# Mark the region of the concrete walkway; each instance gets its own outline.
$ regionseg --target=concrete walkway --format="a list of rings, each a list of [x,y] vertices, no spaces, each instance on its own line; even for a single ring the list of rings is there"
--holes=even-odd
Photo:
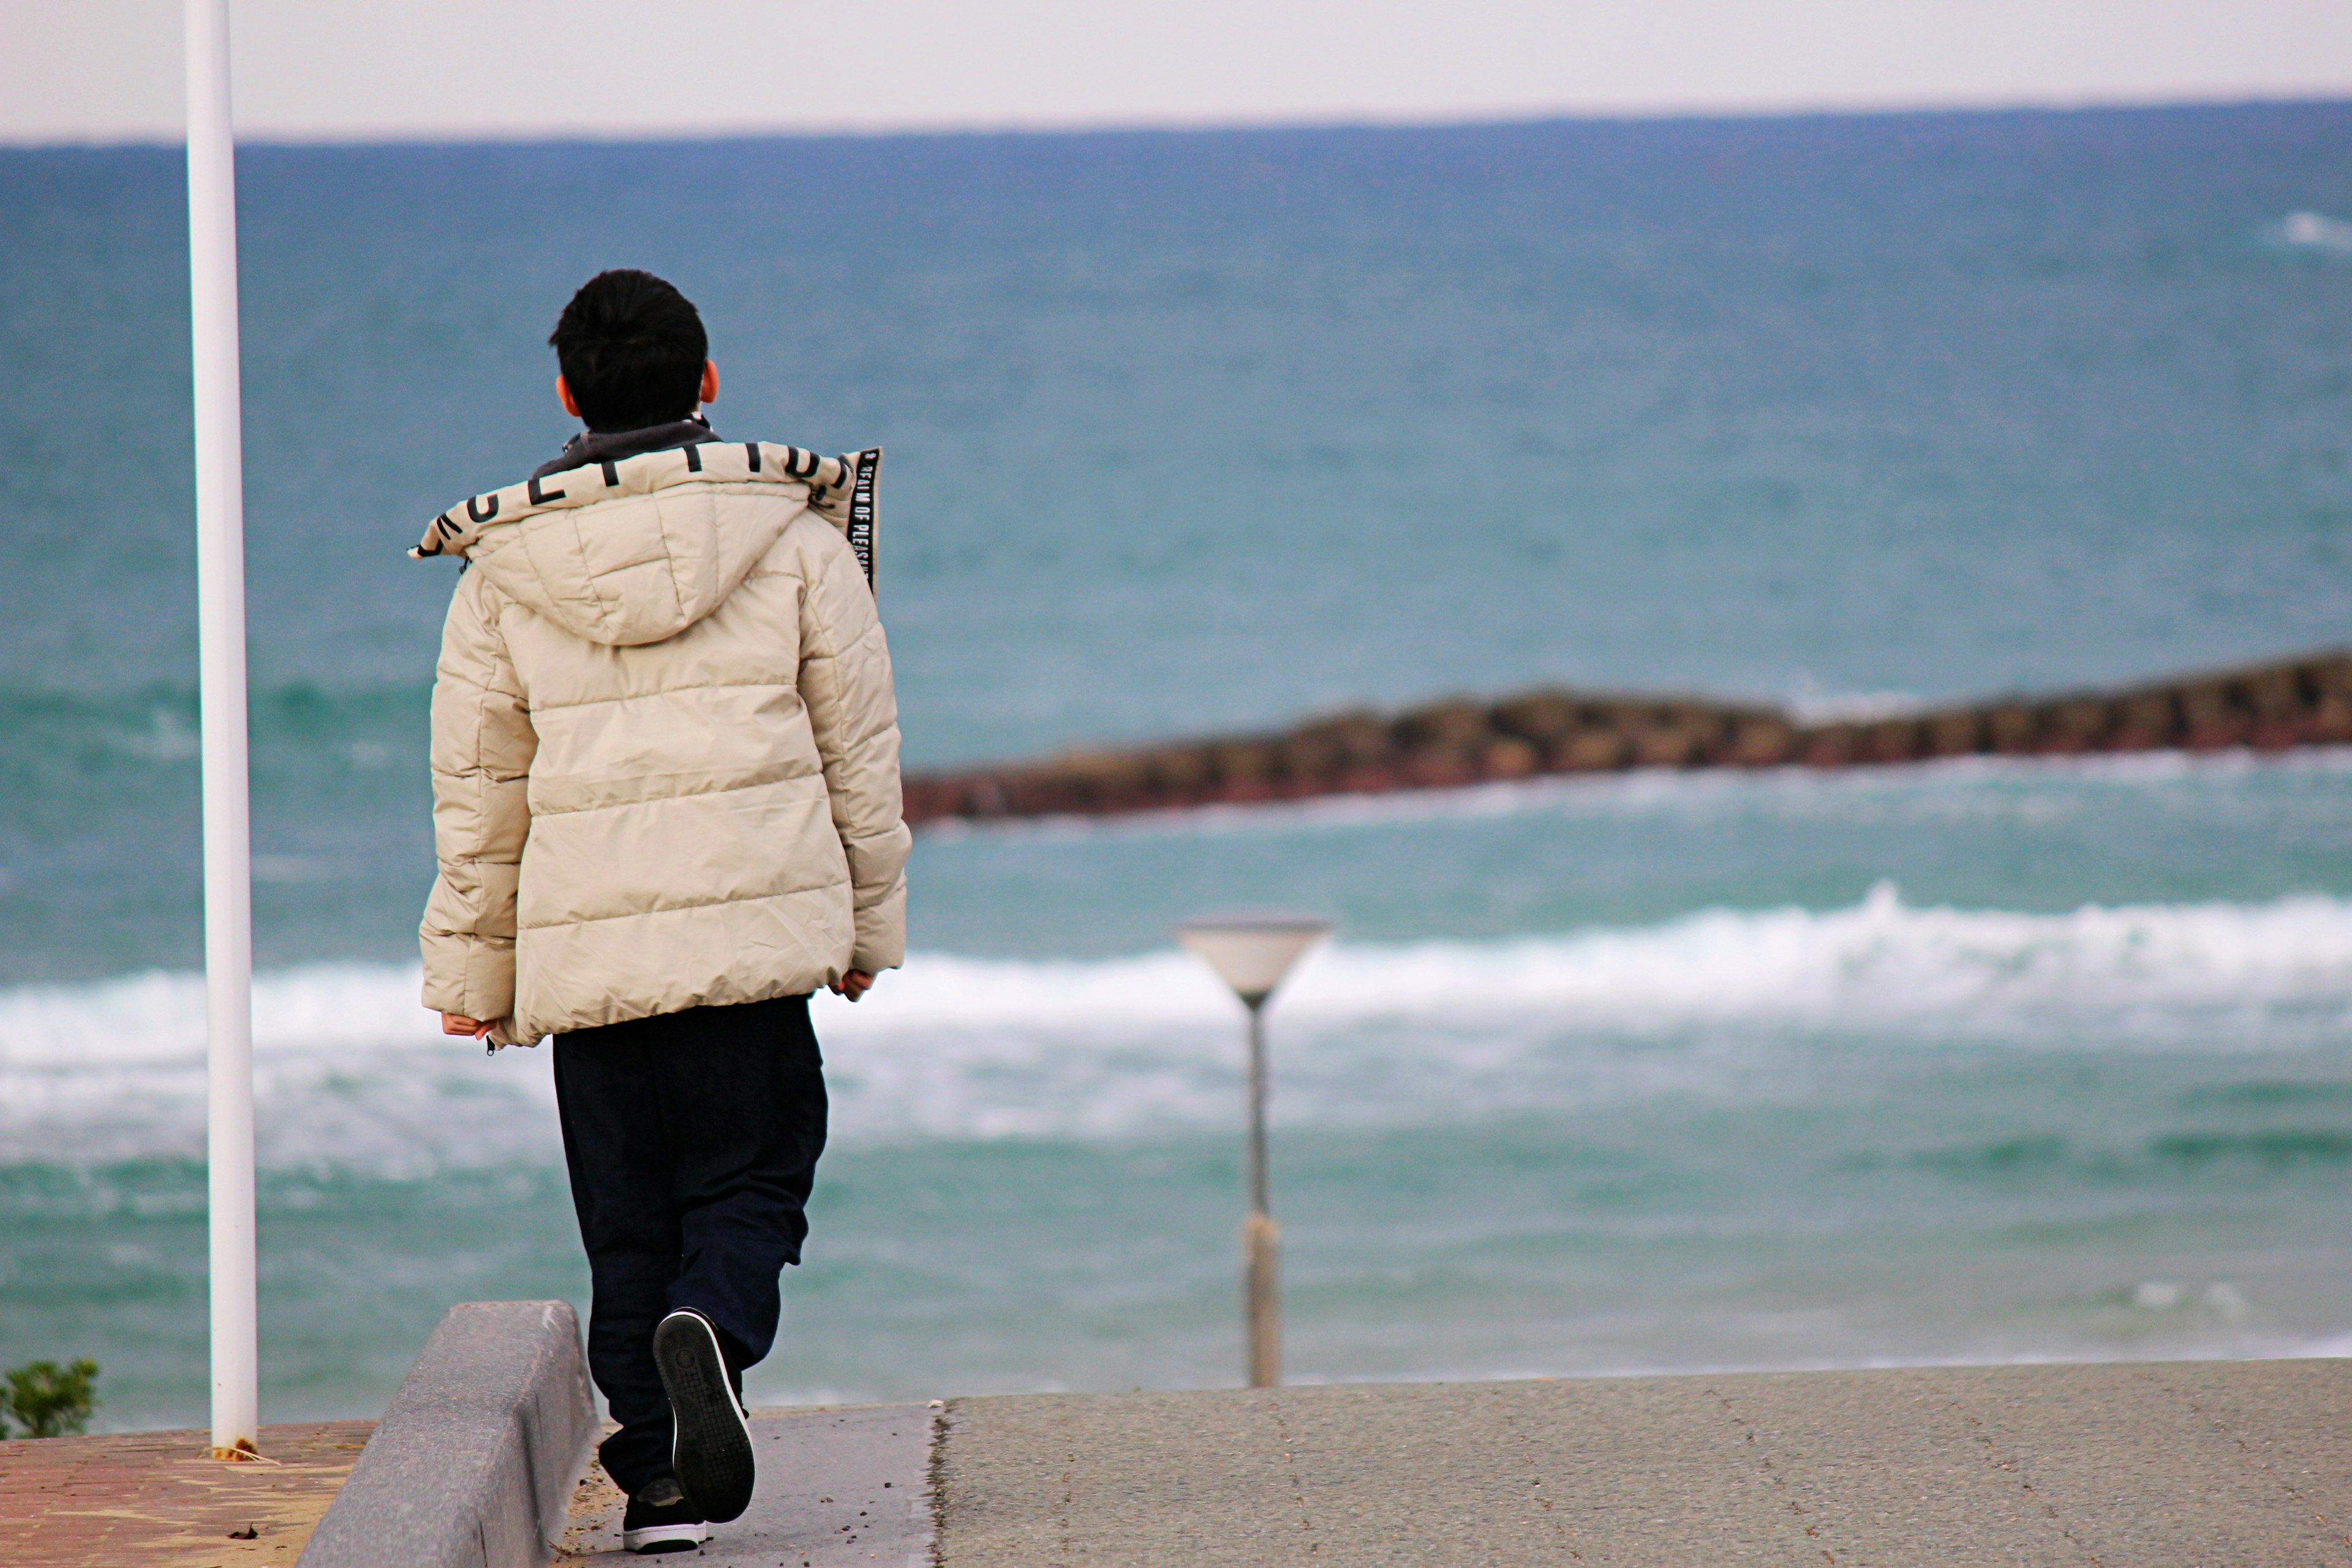
[[[919,1405],[879,1405],[751,1413],[759,1485],[745,1517],[713,1528],[712,1539],[693,1554],[638,1558],[620,1550],[619,1529],[625,1500],[596,1467],[575,1496],[572,1525],[557,1563],[570,1568],[666,1563],[719,1568],[930,1568],[932,1532],[928,1500],[928,1470],[937,1411]]]
[[[1206,1565],[1392,1564],[1426,1568],[1581,1563],[1647,1568],[1993,1568],[1993,1564],[2087,1568],[2352,1568],[2352,1361],[1942,1369],[955,1400],[949,1405],[937,1470],[940,1568],[1202,1568]]]

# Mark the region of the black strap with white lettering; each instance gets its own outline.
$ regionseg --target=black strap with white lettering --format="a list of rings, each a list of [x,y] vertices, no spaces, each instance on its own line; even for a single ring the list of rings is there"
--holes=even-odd
[[[845,536],[868,581],[870,591],[875,585],[875,534],[876,525],[875,488],[882,449],[875,447],[855,455],[855,472]]]

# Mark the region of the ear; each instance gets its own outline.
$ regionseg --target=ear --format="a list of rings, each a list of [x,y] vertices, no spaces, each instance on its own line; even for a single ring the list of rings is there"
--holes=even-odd
[[[556,383],[556,391],[562,405],[567,414],[575,418],[583,417],[571,390],[564,377],[559,374]]]
[[[718,368],[714,361],[705,360],[698,392],[698,401],[703,404],[715,403],[719,398],[719,380]]]

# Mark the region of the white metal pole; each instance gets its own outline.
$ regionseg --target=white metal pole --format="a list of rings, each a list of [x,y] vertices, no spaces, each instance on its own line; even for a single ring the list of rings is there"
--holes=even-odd
[[[234,141],[230,114],[227,0],[184,0],[187,100],[187,154],[199,612],[202,777],[208,1037],[208,1177],[213,1453],[224,1459],[256,1451],[258,1424],[247,690]]]
[[[1268,993],[1243,996],[1249,1012],[1249,1055],[1248,1076],[1249,1121],[1246,1164],[1250,1208],[1244,1228],[1245,1267],[1244,1308],[1249,1384],[1253,1387],[1274,1387],[1281,1384],[1281,1337],[1278,1290],[1278,1228],[1270,1215],[1266,1127],[1267,1068],[1264,1017]]]

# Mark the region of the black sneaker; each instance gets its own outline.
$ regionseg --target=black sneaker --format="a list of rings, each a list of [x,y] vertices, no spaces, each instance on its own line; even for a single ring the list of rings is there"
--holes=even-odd
[[[641,1554],[689,1551],[709,1539],[709,1531],[703,1516],[688,1500],[676,1478],[663,1475],[640,1489],[629,1500],[623,1521],[623,1543],[625,1550]]]
[[[673,1468],[688,1500],[709,1521],[725,1522],[741,1516],[751,1501],[754,1482],[754,1456],[746,1420],[732,1389],[714,1328],[698,1312],[683,1308],[666,1316],[656,1329],[654,1343],[656,1363],[674,1415]]]

